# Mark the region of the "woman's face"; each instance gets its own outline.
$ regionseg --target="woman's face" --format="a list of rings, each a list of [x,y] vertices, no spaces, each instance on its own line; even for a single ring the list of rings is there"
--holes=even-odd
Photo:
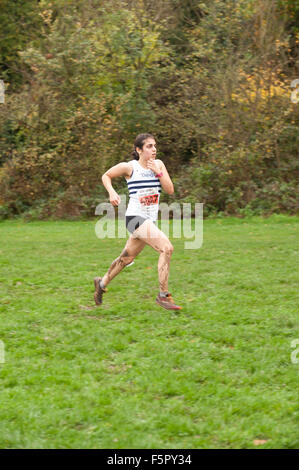
[[[151,138],[147,138],[144,143],[142,149],[138,149],[140,158],[145,159],[143,160],[155,159],[156,157],[157,151],[155,139]]]

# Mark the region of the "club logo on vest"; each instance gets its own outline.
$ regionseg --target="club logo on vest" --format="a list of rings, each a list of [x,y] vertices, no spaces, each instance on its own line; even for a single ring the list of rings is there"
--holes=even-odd
[[[153,171],[151,170],[147,170],[143,172],[140,172],[140,175],[143,177],[154,177],[155,175]]]

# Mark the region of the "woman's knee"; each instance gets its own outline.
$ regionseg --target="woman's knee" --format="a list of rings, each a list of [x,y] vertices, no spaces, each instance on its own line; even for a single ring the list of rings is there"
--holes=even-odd
[[[172,255],[174,248],[172,244],[170,243],[172,242],[167,242],[169,243],[165,243],[162,248],[161,251],[162,252],[170,256]]]
[[[120,257],[121,262],[126,265],[129,264],[134,260],[135,256],[131,254],[128,250],[124,249],[121,254]]]

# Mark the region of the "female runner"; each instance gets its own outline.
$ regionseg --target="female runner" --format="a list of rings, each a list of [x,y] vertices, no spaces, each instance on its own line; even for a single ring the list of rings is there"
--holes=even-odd
[[[155,138],[150,134],[139,134],[135,141],[133,154],[134,160],[117,164],[108,170],[102,177],[103,183],[109,194],[111,204],[116,207],[120,202],[120,197],[112,186],[111,180],[117,177],[124,176],[127,181],[130,199],[126,212],[126,227],[131,234],[127,241],[124,249],[118,258],[114,260],[106,274],[102,278],[97,276],[94,280],[95,289],[94,298],[96,305],[102,304],[102,298],[107,286],[111,281],[125,266],[129,265],[142,250],[146,244],[150,246],[160,253],[158,264],[158,271],[160,291],[155,301],[162,307],[169,310],[181,310],[180,306],[176,305],[171,295],[168,291],[169,263],[173,250],[173,246],[165,234],[155,225],[158,215],[160,194],[162,189],[169,194],[173,194],[174,190],[173,184],[165,166],[161,160],[156,159],[157,152]]]

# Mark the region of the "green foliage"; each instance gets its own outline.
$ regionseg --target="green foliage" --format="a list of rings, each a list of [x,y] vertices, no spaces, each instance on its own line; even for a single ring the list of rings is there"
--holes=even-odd
[[[297,211],[291,193],[289,202],[275,202],[271,189],[274,182],[278,188],[294,188],[297,174],[298,135],[297,131],[298,105],[291,102],[290,80],[296,77],[296,32],[288,21],[297,13],[289,4],[284,7],[270,0],[263,1],[243,0],[239,2],[214,0],[207,2],[168,0],[164,2],[141,0],[100,2],[44,0],[36,8],[30,1],[23,14],[28,24],[36,23],[39,36],[21,35],[15,44],[14,60],[22,65],[23,79],[17,90],[8,86],[5,105],[0,105],[0,202],[3,214],[18,214],[41,207],[37,217],[53,213],[56,197],[67,200],[72,193],[74,214],[86,215],[83,200],[91,200],[98,190],[102,173],[110,166],[120,161],[129,159],[133,140],[138,133],[148,131],[156,134],[160,154],[176,183],[177,195],[184,200],[205,201],[207,213],[239,213],[252,203],[257,212]],[[17,10],[0,14],[0,20],[9,15],[10,23]],[[5,42],[1,54],[7,56]],[[68,216],[67,211],[60,210],[61,216]]]
[[[19,0],[1,0],[0,19],[0,75],[13,90],[20,86],[24,80],[24,67],[20,59],[19,54],[29,43],[39,38],[41,34],[42,22],[39,13],[39,4],[34,0],[26,0],[26,2]]]
[[[297,32],[297,36],[299,32],[299,2],[296,0],[278,0],[278,6],[282,14],[284,15],[287,22],[288,28],[293,35],[294,33],[294,37],[296,37]]]
[[[188,32],[193,49],[189,54],[184,70],[173,74],[168,82],[162,80],[155,89],[159,130],[170,165],[174,170],[180,161],[180,170],[177,174],[176,181],[177,196],[187,201],[203,201],[207,215],[219,211],[226,213],[240,213],[251,201],[257,213],[284,211],[295,212],[299,209],[290,193],[295,190],[298,173],[298,136],[296,124],[298,117],[298,107],[291,102],[289,83],[283,66],[286,37],[286,32],[271,2],[260,4],[248,0],[243,2],[207,2],[204,6],[204,14],[198,26],[193,26]],[[284,188],[284,183],[290,188],[288,204],[278,188]],[[272,190],[273,184],[276,189],[275,198]]]

